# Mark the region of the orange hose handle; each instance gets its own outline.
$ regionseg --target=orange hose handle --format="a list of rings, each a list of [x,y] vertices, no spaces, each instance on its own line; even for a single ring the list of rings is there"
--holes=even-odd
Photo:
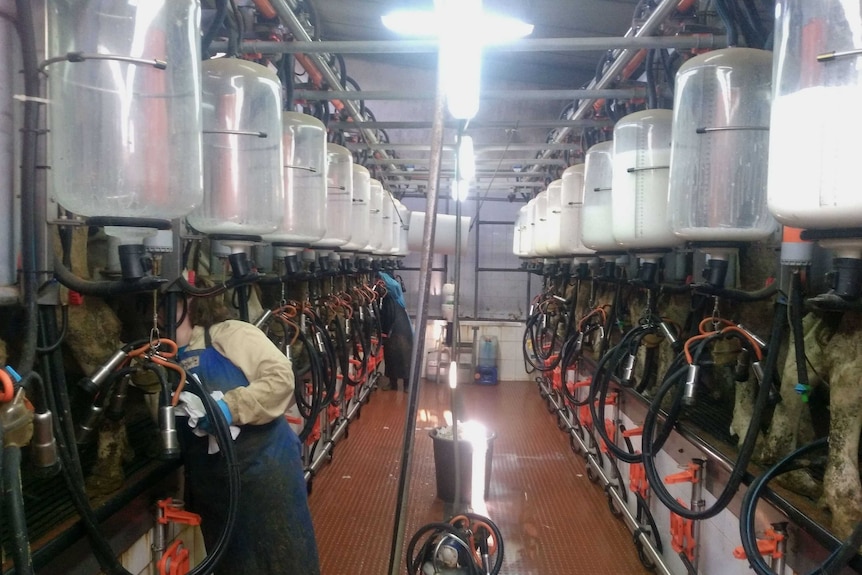
[[[0,403],[10,402],[14,397],[14,384],[12,379],[5,369],[0,369],[0,385],[2,385],[2,392],[0,392]]]

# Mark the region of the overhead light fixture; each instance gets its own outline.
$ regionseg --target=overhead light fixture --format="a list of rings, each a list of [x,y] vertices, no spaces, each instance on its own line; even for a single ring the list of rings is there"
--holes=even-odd
[[[466,200],[469,194],[471,183],[470,181],[461,179],[453,179],[450,183],[450,199],[462,202]]]
[[[533,26],[516,19],[484,12],[482,8],[482,0],[435,0],[433,12],[399,10],[383,16],[382,21],[387,28],[401,34],[423,37],[438,37],[440,41],[440,63],[441,83],[446,96],[449,113],[456,119],[468,120],[475,116],[479,107],[482,49],[486,45],[500,44],[532,34]]]
[[[474,180],[476,175],[476,167],[473,141],[471,136],[461,136],[458,146],[457,166],[459,179],[469,181]]]

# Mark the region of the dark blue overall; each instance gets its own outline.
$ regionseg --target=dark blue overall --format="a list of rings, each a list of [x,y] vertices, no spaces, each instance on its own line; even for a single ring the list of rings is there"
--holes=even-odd
[[[282,416],[265,425],[243,425],[235,444],[241,479],[240,505],[232,539],[215,572],[223,575],[252,574],[319,575],[319,562],[303,473],[300,441]],[[222,530],[228,507],[228,483],[225,461],[221,452],[207,455],[208,437],[196,437],[186,423],[177,425],[180,431],[188,492],[188,509],[201,515],[203,537],[208,549],[213,548]],[[240,369],[213,348],[207,331],[205,349],[192,351],[181,351],[179,357],[185,365],[199,362],[187,360],[197,355],[200,364],[186,369],[198,375],[210,390],[226,392],[239,386],[248,386],[249,382]]]

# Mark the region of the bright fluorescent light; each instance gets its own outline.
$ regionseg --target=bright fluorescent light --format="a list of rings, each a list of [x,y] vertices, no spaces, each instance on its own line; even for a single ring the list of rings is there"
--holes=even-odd
[[[469,195],[470,187],[470,182],[466,180],[460,180],[452,179],[450,185],[450,196],[452,200],[465,201]]]
[[[483,14],[483,23],[480,29],[482,32],[482,40],[484,45],[494,45],[501,44],[522,38],[528,36],[533,32],[534,26],[515,18],[489,13]]]
[[[449,387],[454,390],[457,386],[457,364],[455,361],[451,361],[449,371]]]
[[[459,143],[457,160],[458,164],[458,175],[461,180],[471,181],[475,179],[476,171],[474,148],[473,141],[471,136],[462,136]]]
[[[500,44],[532,34],[533,26],[514,18],[483,12],[482,0],[434,0],[434,12],[400,10],[382,16],[383,24],[389,29],[402,34],[420,37],[438,37],[440,41],[440,64],[442,88],[446,96],[448,110],[453,118],[467,120],[475,116],[479,108],[482,49],[484,45]]]
[[[440,27],[437,13],[430,11],[408,10],[396,10],[381,17],[382,22],[387,29],[400,34],[417,37],[433,37],[438,36]]]

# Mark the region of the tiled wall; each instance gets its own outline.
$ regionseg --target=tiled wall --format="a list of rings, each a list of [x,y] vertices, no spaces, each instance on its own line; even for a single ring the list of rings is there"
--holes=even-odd
[[[513,222],[522,203],[483,202],[479,212],[479,224],[476,223],[478,201],[466,201],[463,208],[463,215],[473,219],[473,226],[469,233],[467,248],[461,253],[460,278],[460,310],[459,317],[473,319],[525,320],[530,299],[540,285],[529,277],[529,273],[518,271],[476,271],[477,265],[481,268],[502,268],[516,270],[521,262],[512,253]],[[455,257],[435,255],[433,263],[434,268],[446,268],[446,278],[443,272],[434,272],[428,300],[430,317],[440,317],[441,289],[445,281],[454,281]],[[405,282],[408,312],[415,316],[419,289],[419,272],[414,270],[399,271]],[[404,203],[410,210],[425,211],[424,199],[405,198]],[[419,254],[414,253],[404,259],[403,266],[417,269],[420,264]],[[454,202],[442,200],[439,206],[439,213],[454,213]],[[477,241],[479,245],[478,262],[476,250]]]
[[[528,381],[531,377],[525,372],[522,350],[522,341],[524,330],[523,322],[507,321],[483,321],[461,320],[460,325],[462,343],[474,342],[473,326],[478,327],[476,336],[480,341],[483,336],[496,337],[498,342],[498,379],[502,381]],[[442,345],[443,339],[442,334],[445,322],[438,320],[430,320],[427,325],[425,337],[423,359],[423,375],[427,374],[427,362],[429,358],[436,359],[436,350]]]

